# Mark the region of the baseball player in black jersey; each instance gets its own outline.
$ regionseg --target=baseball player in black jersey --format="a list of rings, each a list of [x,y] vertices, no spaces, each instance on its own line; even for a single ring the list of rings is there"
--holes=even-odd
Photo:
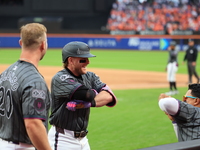
[[[96,57],[90,53],[90,49],[88,45],[82,42],[70,42],[63,47],[62,54],[62,58],[64,65],[64,69],[60,71],[53,77],[51,85],[52,105],[52,112],[50,116],[50,123],[52,126],[49,131],[48,135],[51,147],[55,150],[89,150],[90,148],[87,137],[86,136],[88,132],[87,130],[89,119],[90,111],[90,107],[100,107],[105,106],[111,107],[115,106],[117,101],[115,96],[111,89],[104,83],[100,79],[95,73],[91,72],[87,72],[86,68],[89,63],[89,57]]]
[[[197,72],[196,71],[196,64],[198,53],[198,51],[194,45],[194,41],[193,39],[189,39],[189,47],[186,51],[183,62],[184,65],[184,61],[187,61],[187,65],[188,73],[189,81],[187,82],[192,83],[192,76],[194,75],[196,77],[197,81],[198,84],[199,82],[199,77]]]
[[[178,100],[169,96],[162,94],[159,96],[159,105],[160,109],[164,111],[164,112],[172,117],[169,119],[173,121],[173,123],[177,124],[177,128],[174,128],[176,133],[178,137],[178,141],[186,141],[191,140],[200,139],[200,84],[188,84],[188,89],[186,93],[183,98],[183,101]]]
[[[178,54],[178,50],[176,48],[176,43],[175,41],[171,41],[170,44],[169,49],[168,47],[169,55],[166,69],[167,71],[167,79],[169,83],[169,85],[170,91],[164,94],[168,95],[172,95],[177,94],[179,93],[176,86],[176,73],[178,70],[178,62],[177,58]]]
[[[21,27],[20,37],[21,37],[19,42],[22,49],[20,57],[18,61],[17,61],[0,74],[0,149],[3,150],[51,150],[48,140],[47,135],[48,117],[51,99],[50,97],[50,93],[43,77],[38,71],[37,67],[39,62],[43,57],[46,53],[47,47],[46,27],[41,24],[35,23],[31,23]]]

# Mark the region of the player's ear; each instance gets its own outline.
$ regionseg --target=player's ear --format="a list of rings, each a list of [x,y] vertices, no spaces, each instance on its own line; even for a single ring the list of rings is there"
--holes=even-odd
[[[72,57],[68,57],[68,61],[67,59],[68,63],[68,66],[73,66],[74,68],[74,58]]]
[[[22,46],[22,40],[20,38],[19,42],[19,45]]]
[[[40,45],[40,50],[43,51],[47,49],[47,46],[46,41],[42,41]]]
[[[200,105],[200,98],[196,98],[194,104],[194,106]]]
[[[68,57],[68,62],[71,63],[72,63],[72,57]]]

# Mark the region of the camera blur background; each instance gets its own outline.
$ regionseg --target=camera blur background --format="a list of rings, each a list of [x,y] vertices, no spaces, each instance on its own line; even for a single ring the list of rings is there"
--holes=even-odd
[[[20,26],[28,22],[40,22],[46,25],[49,33],[82,33],[105,34],[126,34],[153,35],[157,34],[161,35],[165,34],[174,35],[185,35],[200,34],[200,4],[199,0],[83,0],[35,0],[0,0],[0,33],[17,33]]]

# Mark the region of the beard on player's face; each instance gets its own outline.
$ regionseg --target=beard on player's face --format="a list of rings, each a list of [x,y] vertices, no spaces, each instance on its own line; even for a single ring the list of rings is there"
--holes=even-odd
[[[87,66],[89,63],[89,59],[87,58],[83,58],[75,57],[71,59],[70,68],[70,69],[75,76],[79,76],[87,73]]]
[[[76,76],[79,76],[87,73],[87,72],[86,68],[75,68],[73,72]]]

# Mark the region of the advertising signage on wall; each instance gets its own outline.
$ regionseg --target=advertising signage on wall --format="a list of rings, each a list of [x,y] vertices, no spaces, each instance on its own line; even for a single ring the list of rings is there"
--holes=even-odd
[[[146,39],[134,38],[130,38],[126,40],[125,39],[125,43],[128,43],[126,44],[128,49],[132,49],[145,50],[154,50],[152,49],[157,50],[161,49],[160,48],[160,40],[158,39]]]
[[[158,39],[149,39],[131,38],[123,38],[119,39],[111,38],[87,38],[89,39],[85,39],[84,43],[85,42],[92,48],[102,48],[119,49],[124,49],[141,50],[160,50],[160,40]]]
[[[95,48],[110,48],[119,47],[119,43],[116,39],[112,38],[88,38],[87,40],[86,38],[86,42],[92,49],[92,47]]]
[[[119,38],[115,37],[94,37],[86,36],[88,37],[79,36],[81,37],[59,36],[48,36],[48,44],[49,48],[63,48],[65,44],[66,44],[72,41],[81,41],[87,43],[91,48],[96,49],[117,49],[138,50],[143,50],[147,51],[154,50],[167,50],[168,47],[171,40],[175,40],[177,44],[177,48],[180,50],[185,50],[188,46],[188,39],[181,39],[161,38],[151,38],[131,37],[126,38],[122,37]],[[18,41],[19,41],[19,37],[5,36],[0,36],[0,47],[16,48],[20,48]],[[198,39],[197,38],[195,43],[198,49],[200,48],[200,44]]]

